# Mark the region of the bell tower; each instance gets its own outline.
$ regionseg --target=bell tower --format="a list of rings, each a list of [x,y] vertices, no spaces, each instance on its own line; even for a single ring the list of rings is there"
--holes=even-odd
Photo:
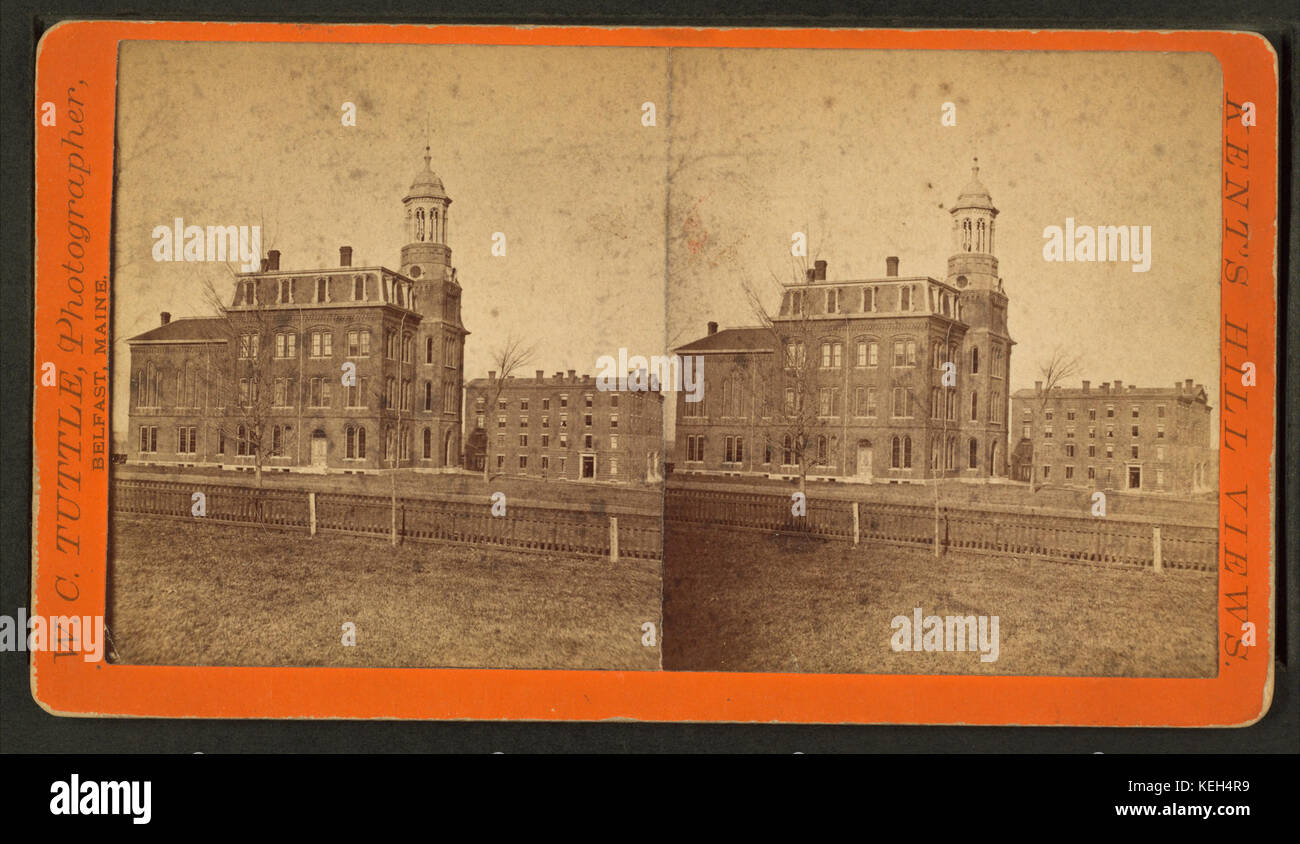
[[[449,198],[440,178],[432,171],[430,149],[426,145],[423,169],[418,172],[403,199],[405,244],[401,249],[400,272],[414,282],[414,309],[422,315],[415,337],[412,414],[414,466],[425,468],[442,468],[460,465],[460,446],[464,343],[467,332],[461,321],[461,289],[447,243]]]
[[[432,171],[430,149],[426,145],[423,169],[416,175],[403,201],[404,211],[404,228],[406,244],[401,251],[401,272],[417,282],[450,280],[451,275],[451,252],[447,245],[447,224],[448,210],[451,200],[447,195],[441,179]]]
[[[979,180],[978,158],[973,162],[971,179],[961,192],[956,203],[950,210],[952,221],[952,254],[948,261],[948,282],[961,290],[997,290],[999,286],[998,263],[994,254],[994,228],[998,210],[993,204],[987,188]]]

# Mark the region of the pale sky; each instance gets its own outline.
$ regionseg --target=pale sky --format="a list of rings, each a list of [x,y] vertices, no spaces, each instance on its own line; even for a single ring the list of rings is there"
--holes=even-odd
[[[944,277],[951,248],[949,208],[969,178],[972,155],[998,209],[996,251],[1008,296],[1013,388],[1033,385],[1035,365],[1058,344],[1082,357],[1081,378],[1163,387],[1187,377],[1205,384],[1217,405],[1221,69],[1209,54],[1031,53],[129,43],[122,48],[114,330],[119,364],[125,360],[125,338],[158,325],[158,311],[200,316],[202,277],[228,284],[226,269],[212,264],[154,264],[150,229],[179,215],[199,225],[265,223],[264,247],[280,249],[282,269],[334,266],[340,244],[354,246],[354,264],[398,265],[402,195],[419,167],[430,116],[434,166],[452,198],[449,241],[463,288],[467,379],[484,375],[493,345],[510,332],[538,344],[537,369],[593,372],[601,354],[655,354],[703,335],[705,323],[754,324],[742,283],[791,277],[791,232],[806,231],[813,256],[828,260],[831,279],[883,276],[885,256],[899,255],[902,273]],[[1128,264],[1047,263],[1042,259],[1043,229],[1070,217],[1080,224],[1153,226],[1151,271],[1134,274]],[[114,428],[125,425],[125,371],[116,369]],[[358,105],[358,127],[345,129],[338,120],[344,100]],[[506,233],[508,257],[491,257],[491,236]],[[942,103],[956,104],[957,126],[940,126]],[[641,125],[644,101],[656,103],[657,127]]]

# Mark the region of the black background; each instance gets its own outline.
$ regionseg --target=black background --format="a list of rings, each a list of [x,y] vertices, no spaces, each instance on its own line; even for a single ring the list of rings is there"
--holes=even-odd
[[[1257,725],[1238,729],[959,728],[593,723],[320,722],[58,718],[44,712],[31,700],[26,653],[0,653],[0,752],[32,754],[184,754],[162,759],[6,759],[0,769],[28,772],[2,802],[28,805],[32,788],[42,813],[48,804],[49,783],[75,769],[85,778],[146,778],[154,781],[155,819],[164,817],[163,793],[174,810],[202,787],[289,798],[305,783],[317,783],[326,796],[352,779],[356,795],[390,779],[380,763],[357,758],[257,761],[189,755],[245,753],[808,753],[1185,753],[1252,754],[1300,752],[1297,684],[1296,503],[1296,330],[1280,330],[1279,426],[1278,509],[1277,661],[1272,709]],[[0,428],[0,613],[11,614],[30,601],[31,399],[35,376],[32,364],[32,145],[35,48],[40,34],[59,20],[96,18],[338,22],[955,28],[1234,29],[1261,32],[1278,52],[1281,91],[1279,288],[1281,325],[1296,326],[1293,144],[1295,140],[1297,3],[1271,0],[1213,2],[1114,0],[1099,2],[876,2],[855,7],[843,2],[566,2],[544,10],[515,0],[438,2],[313,0],[279,12],[260,2],[46,2],[45,6],[3,1],[2,104],[3,144],[0,148],[0,341],[3,345]],[[1072,787],[1093,793],[1089,814],[1126,800],[1125,782],[1160,764],[1152,778],[1252,779],[1256,794],[1217,796],[1213,802],[1264,802],[1270,792],[1265,759],[1142,760],[1109,756],[1077,757],[1047,765],[1026,760],[994,765],[1013,773],[1016,793],[1041,807]],[[854,775],[861,788],[882,798],[871,782],[894,771],[917,780],[933,801],[935,788],[986,791],[989,782],[978,764],[913,760],[862,763]],[[650,768],[619,783],[634,804],[663,801],[660,773]],[[467,767],[497,782],[504,767],[488,757]],[[405,797],[418,812],[441,811],[414,791]],[[968,804],[1006,811],[1006,782],[992,802]],[[898,810],[909,811],[909,796],[885,797]],[[744,801],[763,800],[762,788],[751,788]],[[464,783],[444,786],[443,797],[454,797]],[[131,826],[125,819],[98,819],[97,824]]]

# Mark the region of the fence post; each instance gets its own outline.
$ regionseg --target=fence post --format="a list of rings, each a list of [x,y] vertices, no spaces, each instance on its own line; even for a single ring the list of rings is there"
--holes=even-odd
[[[310,535],[314,536],[317,531],[316,506],[316,494],[313,490],[308,492],[309,516],[309,523]]]
[[[1154,571],[1158,573],[1162,572],[1162,555],[1161,528],[1158,526],[1153,526],[1153,563]]]
[[[859,545],[860,533],[859,502],[853,500],[852,505],[853,544],[855,546]]]
[[[610,562],[615,563],[619,561],[618,530],[618,521],[617,517],[610,516],[609,530],[610,536],[609,540],[610,552]]]

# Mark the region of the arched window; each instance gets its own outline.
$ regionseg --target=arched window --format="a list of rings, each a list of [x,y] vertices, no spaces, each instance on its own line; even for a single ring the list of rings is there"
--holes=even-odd
[[[243,456],[250,454],[248,439],[247,441],[245,425],[237,425],[237,454]]]
[[[426,363],[430,364],[434,363],[434,338],[429,336],[426,340]]]
[[[345,456],[348,459],[354,459],[356,455],[356,429],[350,425],[345,428],[345,441],[346,445]]]
[[[979,373],[979,351],[978,347],[973,347],[971,350],[971,373]]]
[[[905,436],[903,444],[903,468],[907,468],[910,469],[912,465],[912,442],[910,436]]]
[[[974,469],[978,469],[978,444],[976,438],[971,438],[969,441],[969,468]]]
[[[891,446],[891,468],[901,468],[902,463],[901,444],[901,439],[897,436],[893,436]]]
[[[357,430],[357,446],[356,457],[359,459],[364,459],[366,455],[366,429],[360,426]]]
[[[426,381],[425,384],[424,407],[425,411],[433,411],[433,386],[431,381]]]
[[[425,213],[423,208],[417,208],[415,214],[415,241],[422,241],[426,238],[424,236],[425,228]]]
[[[426,426],[423,430],[423,459],[427,460],[432,459],[432,446],[433,442],[431,429]]]
[[[961,225],[962,230],[961,237],[961,243],[963,251],[971,251],[972,241],[972,227],[970,218],[964,218]]]
[[[977,222],[977,228],[976,251],[983,252],[987,251],[985,243],[986,241],[986,222],[982,219]]]
[[[817,455],[818,461],[824,463],[827,459],[827,439],[825,435],[819,435],[817,441]]]
[[[972,391],[971,398],[971,421],[978,421],[978,391]]]
[[[782,465],[788,466],[793,465],[792,444],[792,437],[788,434],[783,437]]]

